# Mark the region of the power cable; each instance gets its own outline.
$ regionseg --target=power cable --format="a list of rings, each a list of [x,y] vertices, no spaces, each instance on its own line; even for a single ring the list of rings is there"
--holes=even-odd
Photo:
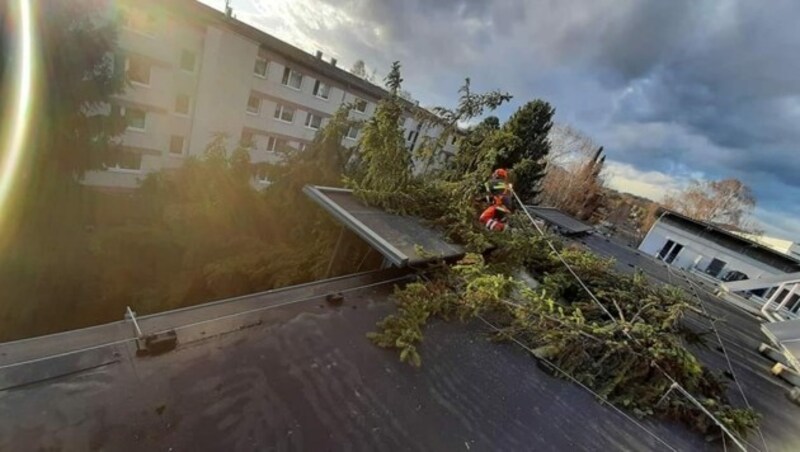
[[[544,358],[535,357],[544,362],[573,382],[603,402],[611,407],[617,412],[627,419],[632,422],[670,450],[674,452],[678,450],[634,418],[602,396],[550,361]],[[535,356],[535,352],[529,347],[517,339],[512,335],[506,334],[507,337],[516,344]],[[477,318],[493,329],[498,332],[503,333],[502,329],[494,325],[478,313]]]
[[[729,354],[722,338],[716,326],[716,319],[709,321],[719,344],[727,364],[728,369],[734,381],[747,408],[752,410],[752,406],[749,401],[742,386],[739,381],[739,379],[735,373]],[[711,318],[702,299],[699,295],[696,286],[688,277],[684,276],[684,278],[687,282],[695,298],[706,316]],[[761,428],[758,425],[757,431],[767,452],[769,451],[769,449]],[[666,268],[669,275],[673,274],[673,271],[668,264]]]
[[[535,221],[515,191],[511,190],[517,202],[535,228],[548,244],[550,248],[562,263],[590,297],[615,324],[618,323],[616,319],[605,307],[566,261],[541,228]],[[671,384],[677,386],[681,393],[714,421],[725,434],[729,435],[734,443],[743,451],[747,450],[740,440],[718,419],[711,413],[706,408],[655,361],[651,364],[657,369],[669,380]],[[631,335],[627,330],[623,329],[622,333],[631,341],[638,344],[638,340]]]

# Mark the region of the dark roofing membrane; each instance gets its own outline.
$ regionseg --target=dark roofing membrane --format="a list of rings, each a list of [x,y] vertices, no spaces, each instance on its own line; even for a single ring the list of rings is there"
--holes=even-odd
[[[441,258],[447,259],[459,257],[465,253],[461,246],[448,243],[442,234],[424,225],[421,219],[388,213],[375,207],[367,206],[355,197],[349,189],[313,186],[306,186],[303,190],[310,198],[326,210],[340,222],[363,239],[381,253],[393,264],[399,267],[418,264]]]
[[[664,210],[659,220],[697,235],[702,238],[718,244],[735,252],[741,254],[785,272],[790,273],[800,271],[800,261],[758,243],[732,233],[712,224],[698,221],[676,212]]]
[[[573,235],[582,234],[591,231],[592,227],[584,223],[553,207],[529,206],[525,206],[526,210],[531,214],[544,220],[552,225],[556,226],[568,235]]]
[[[337,278],[140,318],[145,333],[175,328],[179,347],[161,356],[136,357],[131,339],[132,325],[124,322],[0,345],[0,355],[11,359],[0,364],[0,434],[0,450],[325,450],[462,450],[466,451],[569,450],[669,450],[641,427],[574,384],[547,374],[522,348],[491,341],[488,328],[479,323],[431,322],[420,347],[424,365],[418,369],[398,361],[397,352],[375,347],[364,335],[375,329],[375,322],[396,311],[390,295],[393,285],[409,279],[399,268]],[[707,307],[726,321],[716,322],[731,351],[736,374],[757,411],[763,414],[762,427],[771,451],[795,450],[800,441],[798,409],[785,397],[785,382],[769,376],[769,362],[757,352],[757,321],[718,301]],[[681,425],[650,418],[638,421],[677,450],[719,450],[720,443],[708,443]],[[662,264],[590,235],[585,241],[594,249],[617,256],[623,268],[648,264],[655,271],[666,272]],[[717,369],[725,369],[726,361],[713,344],[700,350],[702,360]],[[325,301],[326,293],[344,292],[344,303],[335,307]],[[760,447],[757,434],[747,440]],[[46,352],[59,352],[57,356],[42,356]]]
[[[524,350],[490,341],[486,327],[476,324],[434,322],[425,332],[422,369],[398,361],[397,353],[374,346],[365,336],[379,320],[396,310],[389,298],[394,282],[346,293],[343,305],[328,305],[322,296],[291,304],[294,290],[284,291],[285,299],[265,303],[262,310],[241,312],[233,325],[227,317],[188,327],[194,340],[180,343],[176,350],[159,356],[138,358],[132,353],[131,342],[106,344],[79,353],[22,365],[17,371],[35,378],[43,371],[61,368],[70,372],[0,390],[0,450],[102,450],[125,451],[152,450],[471,450],[666,450],[663,446],[634,423],[599,402],[575,384],[545,374]],[[691,435],[681,426],[649,420],[643,423],[679,450],[712,450],[699,435]],[[303,290],[324,293],[327,282],[321,281]],[[260,295],[239,298],[235,303],[256,301]]]

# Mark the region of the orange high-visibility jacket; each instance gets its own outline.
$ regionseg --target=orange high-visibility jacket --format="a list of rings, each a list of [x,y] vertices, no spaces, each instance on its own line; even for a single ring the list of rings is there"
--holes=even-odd
[[[493,205],[483,211],[478,220],[483,224],[485,224],[487,229],[493,231],[502,231],[506,228],[505,219],[507,211],[504,207]]]

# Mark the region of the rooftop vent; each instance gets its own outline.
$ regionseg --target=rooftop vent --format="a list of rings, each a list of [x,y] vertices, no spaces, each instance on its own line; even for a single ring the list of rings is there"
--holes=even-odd
[[[335,67],[337,64],[337,59],[335,58],[331,58],[330,63],[331,65]]]
[[[316,51],[316,58],[318,59],[322,59],[323,54],[322,51],[318,51],[320,50]]]

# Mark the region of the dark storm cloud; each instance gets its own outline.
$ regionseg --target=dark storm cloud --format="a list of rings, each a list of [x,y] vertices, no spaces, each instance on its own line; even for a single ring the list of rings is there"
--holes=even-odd
[[[706,25],[694,33],[697,38],[691,47],[667,57],[648,77],[637,97],[617,113],[617,119],[640,121],[671,121],[707,138],[711,144],[729,149],[729,154],[722,159],[730,170],[766,173],[789,185],[800,188],[800,180],[796,176],[800,170],[800,160],[795,157],[800,135],[797,125],[800,120],[800,76],[800,59],[795,57],[800,49],[800,36],[795,25],[800,17],[800,3],[786,1],[764,4],[744,2],[729,2],[728,7],[709,17]],[[703,149],[697,149],[691,157],[700,158]]]
[[[403,63],[406,86],[424,104],[453,104],[457,88],[464,76],[472,77],[476,90],[500,88],[515,94],[513,103],[499,112],[502,117],[530,98],[541,97],[556,105],[556,119],[584,130],[605,146],[611,159],[678,177],[740,177],[754,188],[767,217],[782,208],[794,216],[783,223],[798,225],[800,186],[800,153],[800,31],[800,2],[793,0],[755,2],[748,0],[494,0],[321,0],[348,20],[297,20],[299,30],[319,46],[329,45],[345,63],[363,58],[371,68],[386,69],[394,59]],[[311,14],[319,8],[311,7],[302,14]]]

